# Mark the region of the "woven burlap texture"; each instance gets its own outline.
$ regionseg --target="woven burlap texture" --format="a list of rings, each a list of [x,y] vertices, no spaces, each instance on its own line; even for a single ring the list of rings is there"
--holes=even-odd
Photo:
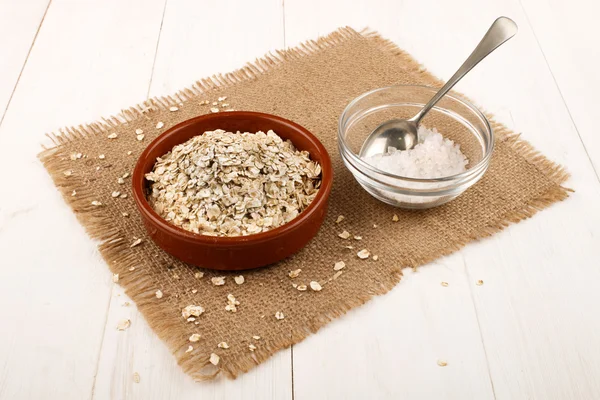
[[[238,71],[205,79],[172,96],[152,99],[100,122],[64,129],[50,136],[57,146],[43,150],[40,157],[55,183],[92,238],[101,239],[100,252],[151,327],[168,346],[185,372],[198,380],[214,378],[219,373],[234,377],[253,368],[278,351],[300,341],[326,324],[376,295],[384,294],[400,281],[402,268],[418,266],[458,250],[470,241],[490,235],[566,197],[569,191],[561,186],[568,176],[564,170],[541,155],[502,125],[490,120],[496,136],[496,148],[488,171],[482,180],[456,200],[437,208],[419,212],[395,209],[374,199],[359,186],[343,165],[338,153],[336,137],[338,117],[350,100],[370,89],[397,84],[415,84],[437,86],[442,84],[406,53],[375,33],[342,28],[326,37],[304,43],[296,48],[270,54]],[[202,105],[203,100],[215,101],[224,95],[233,109],[272,113],[299,123],[319,137],[331,155],[334,168],[334,182],[327,218],[318,235],[301,251],[292,257],[268,268],[242,272],[246,283],[237,286],[231,274],[206,270],[203,278],[195,278],[196,268],[182,263],[162,251],[147,237],[131,195],[129,177],[124,184],[117,184],[118,177],[131,173],[137,158],[146,144],[166,129],[186,119],[210,112],[211,105]],[[181,309],[190,304],[202,305],[206,310],[196,324],[183,320]],[[291,283],[306,284],[313,280],[324,283],[322,292],[298,292]],[[235,314],[225,310],[229,292],[241,302]],[[337,236],[343,229],[362,237],[362,241],[344,241]],[[341,260],[347,263],[342,275],[332,281],[334,263]],[[355,253],[365,247],[380,259],[360,260]],[[211,353],[219,354],[221,360],[217,368],[210,369],[209,358]],[[225,286],[212,286],[210,277],[225,275]],[[303,269],[297,279],[288,278],[289,270]],[[188,339],[194,332],[201,335],[200,341],[191,344]],[[135,129],[143,129],[145,136],[142,141],[136,140]],[[126,194],[128,198],[112,198],[113,190]],[[140,246],[130,247],[135,237],[144,239]],[[83,153],[84,157],[71,161],[71,153]],[[230,349],[217,348],[217,343],[229,343]],[[278,310],[286,317],[279,321],[274,316]],[[340,224],[334,223],[339,214],[346,217]],[[160,300],[155,295],[157,289],[165,294]],[[155,129],[158,121],[164,122],[165,128]],[[252,352],[248,347],[251,342],[258,348]],[[114,140],[106,137],[112,133],[119,135]],[[399,216],[399,222],[391,221],[394,214]],[[92,205],[93,200],[101,202],[101,206]],[[189,344],[195,348],[187,353]]]

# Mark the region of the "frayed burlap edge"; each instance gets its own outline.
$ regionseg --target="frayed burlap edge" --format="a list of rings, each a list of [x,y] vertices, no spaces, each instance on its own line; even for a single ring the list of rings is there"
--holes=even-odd
[[[124,242],[123,236],[97,207],[91,205],[92,196],[62,174],[69,167],[69,157],[62,149],[62,145],[73,141],[86,140],[93,136],[106,133],[111,129],[141,118],[148,118],[157,111],[167,109],[173,105],[195,99],[212,90],[226,88],[237,83],[255,79],[288,61],[303,57],[351,39],[369,40],[381,49],[390,52],[404,61],[418,74],[429,73],[426,69],[392,42],[369,30],[364,30],[359,33],[350,28],[345,27],[317,40],[310,40],[294,48],[272,52],[240,69],[230,73],[217,75],[197,81],[193,85],[170,96],[156,97],[123,111],[117,115],[93,123],[59,129],[57,133],[47,134],[55,146],[43,150],[38,156],[63,196],[91,237],[100,240],[99,251],[115,274],[134,265],[136,260],[126,251],[130,245]],[[385,294],[400,281],[402,274],[400,267],[393,275],[392,279],[371,293],[338,303],[336,308],[309,321],[305,326],[295,328],[252,353],[229,361],[210,372],[209,353],[201,353],[185,358],[181,357],[188,343],[181,340],[178,330],[180,318],[150,307],[155,295],[145,280],[138,279],[123,282],[127,294],[133,299],[153,330],[166,342],[182,369],[196,380],[211,380],[221,372],[232,379],[266,360],[279,350],[299,342],[331,321],[369,300],[375,295]],[[489,236],[500,231],[511,224],[532,216],[539,211],[567,197],[570,190],[561,186],[570,177],[564,168],[544,157],[528,143],[486,114],[498,140],[508,145],[513,151],[532,165],[556,184],[520,209],[515,209],[498,218],[495,222],[475,233],[462,238],[433,256],[421,259],[404,260],[403,266],[415,268],[458,250],[471,241]],[[77,196],[71,196],[71,192],[77,188]],[[433,78],[436,84],[441,85],[441,81]]]

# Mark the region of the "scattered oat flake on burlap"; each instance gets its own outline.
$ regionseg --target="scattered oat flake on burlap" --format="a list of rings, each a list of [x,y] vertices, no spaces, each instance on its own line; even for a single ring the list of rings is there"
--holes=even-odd
[[[239,285],[243,284],[245,281],[244,277],[241,275],[237,276],[235,276],[234,279],[235,283]]]
[[[297,269],[289,272],[288,276],[291,278],[297,278],[301,272],[303,270],[299,269]]]
[[[334,264],[334,268],[332,268],[336,271],[338,271],[344,268],[345,266],[345,262],[343,261],[339,261]]]
[[[303,284],[296,286],[296,288],[297,290],[302,291],[306,291],[307,289],[307,285]]]
[[[223,276],[219,277],[212,277],[211,280],[212,284],[216,286],[221,286],[225,284],[225,277]]]
[[[193,294],[195,294],[199,291],[196,289],[192,289],[191,292]]]
[[[64,176],[66,177],[70,177],[73,173],[73,171],[69,170],[67,170],[63,172]]]
[[[346,218],[342,215],[339,215],[336,220],[336,221],[334,222],[339,223],[345,219]]]
[[[394,214],[392,218],[393,223],[394,222],[398,222],[399,220],[399,219],[398,215]]]
[[[284,314],[280,311],[278,311],[275,313],[275,317],[277,320],[281,320],[285,318]]]
[[[226,100],[227,98],[227,96],[220,96],[222,97],[218,97],[218,101],[220,102]]]
[[[105,159],[105,155],[104,154],[100,154],[98,157],[99,159],[104,160]]]
[[[116,283],[119,281],[119,274],[113,274],[112,279],[113,282]]]
[[[125,319],[118,322],[117,326],[117,330],[122,331],[123,331],[129,328],[131,324],[131,322],[129,319]]]
[[[121,193],[118,191],[113,191],[112,193],[112,197],[114,198],[119,197]]]
[[[225,342],[220,342],[217,346],[220,348],[224,349],[228,349],[229,347],[229,345]]]
[[[155,293],[156,298],[161,299],[163,296],[163,292],[161,290],[157,290]]]
[[[141,128],[137,128],[135,131],[136,135],[137,133],[138,135],[143,133],[144,132]]]
[[[213,113],[218,113],[219,111],[219,109],[215,107],[211,108],[210,107],[210,111]]]
[[[201,336],[200,334],[194,333],[189,337],[189,341],[192,342],[198,342],[200,340]]]
[[[219,364],[220,358],[217,354],[213,353],[211,353],[209,360],[211,364],[215,365],[215,366]]]
[[[137,372],[136,371],[133,375],[133,379],[135,383],[140,383],[141,378],[139,373]]]
[[[118,137],[117,133],[112,133],[108,135],[107,138],[110,139],[114,139]]]
[[[195,278],[197,279],[201,279],[204,275],[204,273],[202,272],[196,272],[194,275]]]
[[[174,112],[179,110],[179,108],[175,106],[172,106],[168,109],[172,112]]]
[[[362,240],[362,236],[354,236],[354,239],[357,240]]]
[[[141,238],[134,240],[134,242],[129,246],[132,248],[136,246],[137,246],[142,243],[142,239]]]
[[[189,345],[187,351],[186,349],[185,353],[189,353],[193,351],[193,346]]]
[[[252,352],[256,350],[258,348],[254,345],[252,344],[248,344],[250,345],[248,346],[250,351],[252,351]]]
[[[71,194],[72,198],[74,195],[75,197],[77,193],[76,190],[73,190]]]
[[[256,340],[260,340],[262,338],[260,337],[261,336],[255,335],[251,337]]]
[[[320,291],[322,290],[322,286],[318,283],[320,282],[312,281],[311,280],[310,285],[311,289],[314,291]]]
[[[129,267],[128,269],[129,271],[133,271],[137,268],[133,266],[131,267]]]
[[[142,141],[144,139],[145,135],[143,134],[138,134],[136,137],[138,141]]]
[[[357,253],[357,256],[362,259],[365,259],[369,258],[370,254],[370,253],[367,249],[363,249]]]
[[[379,256],[377,255],[373,255],[372,258],[375,262],[376,261],[379,259]]]
[[[338,234],[339,237],[343,239],[347,239],[351,236],[350,233],[344,230],[342,233]]]
[[[199,316],[205,311],[203,307],[202,306],[194,305],[189,305],[182,309],[182,316],[185,318],[189,318],[190,316],[194,316],[198,317]]]

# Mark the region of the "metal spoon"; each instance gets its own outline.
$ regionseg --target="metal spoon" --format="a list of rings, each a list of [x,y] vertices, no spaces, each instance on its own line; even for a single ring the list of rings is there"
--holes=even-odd
[[[359,154],[362,158],[378,154],[387,153],[389,146],[399,150],[407,150],[413,148],[418,142],[418,126],[421,120],[446,93],[475,66],[498,47],[516,34],[518,29],[514,21],[506,17],[500,17],[496,19],[470,56],[447,82],[415,116],[407,120],[395,119],[387,121],[378,126],[367,138],[363,144]]]

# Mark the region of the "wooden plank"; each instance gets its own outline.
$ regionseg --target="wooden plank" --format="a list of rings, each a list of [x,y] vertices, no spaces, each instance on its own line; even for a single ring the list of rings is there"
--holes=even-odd
[[[479,2],[466,0],[450,3],[427,1],[398,3],[385,1],[355,2],[351,8],[339,2],[323,3],[286,0],[286,40],[292,45],[317,33],[324,34],[340,25],[371,26],[413,54],[438,76],[447,77],[457,68],[493,20],[501,14],[514,18],[521,28],[518,36],[475,69],[457,87],[481,104],[551,158],[566,165],[575,176],[567,183],[578,190],[569,200],[488,240],[470,245],[461,252],[466,268],[459,277],[464,289],[451,302],[453,308],[431,311],[426,305],[448,302],[447,293],[426,290],[427,284],[444,279],[445,270],[436,264],[424,268],[383,298],[350,316],[354,321],[340,321],[294,348],[294,371],[296,398],[363,398],[368,395],[377,398],[397,398],[403,395],[414,398],[491,398],[491,394],[482,383],[476,388],[470,387],[475,379],[484,380],[483,376],[475,374],[480,365],[468,357],[473,350],[473,317],[467,318],[474,305],[493,384],[493,395],[497,398],[597,398],[600,394],[597,382],[591,377],[599,375],[598,350],[599,317],[592,313],[591,304],[598,304],[600,296],[589,282],[598,279],[598,270],[591,267],[599,255],[597,240],[599,227],[597,206],[600,189],[591,166],[519,3],[515,1]],[[430,348],[445,338],[429,337],[427,327],[442,326],[447,330],[441,336],[451,335],[447,346],[463,356],[458,366],[465,369],[452,378],[453,385],[440,378],[436,366],[424,367],[432,356]],[[367,344],[371,343],[388,342],[379,355]],[[455,364],[449,356],[448,365],[441,373],[448,374]],[[452,256],[452,270],[459,272],[456,256]],[[412,352],[401,343],[410,339]],[[456,315],[462,315],[465,322],[455,323]],[[474,284],[478,278],[486,281],[482,287]],[[470,332],[461,339],[458,329]],[[425,272],[439,278],[424,279]],[[419,337],[411,331],[427,332]],[[323,367],[316,373],[315,364]]]
[[[113,398],[163,399],[167,398],[188,399],[201,397],[215,399],[270,399],[291,398],[292,388],[291,354],[289,350],[281,351],[268,361],[234,381],[223,379],[208,383],[196,383],[181,371],[174,358],[135,310],[130,307],[123,307],[124,296],[112,296],[94,395],[96,399]],[[169,94],[191,84],[196,80],[220,72],[226,72],[240,67],[247,61],[261,56],[268,51],[283,47],[282,10],[280,2],[267,0],[260,2],[237,2],[233,5],[221,2],[200,3],[195,1],[169,1],[166,8],[150,91],[151,96]],[[130,317],[132,325],[125,334],[114,329],[118,320]],[[141,381],[138,385],[132,381],[134,371],[140,373]]]
[[[1,122],[20,75],[41,23],[49,4],[51,0],[14,1],[10,0],[0,0],[0,75],[3,79],[0,79],[0,120]]]
[[[65,204],[36,158],[44,133],[64,125],[94,120],[144,98],[148,87],[156,42],[165,0],[149,1],[90,0],[85,2],[69,0],[53,0],[49,9],[0,130],[0,148],[4,149],[0,164],[4,188],[0,197],[0,281],[4,284],[0,294],[0,399],[44,398],[83,399],[91,396],[112,285],[111,275],[97,252],[95,243],[89,239],[71,211]]]
[[[600,3],[592,0],[577,0],[566,3],[558,0],[522,0],[521,2],[528,19],[535,30],[536,37],[541,47],[542,52],[569,110],[569,114],[577,128],[578,132],[595,167],[596,174],[600,176],[600,138],[598,137],[595,117],[599,103],[598,96],[600,89],[600,76],[597,71],[600,64],[600,39],[594,28],[597,22],[596,17],[600,12]]]

